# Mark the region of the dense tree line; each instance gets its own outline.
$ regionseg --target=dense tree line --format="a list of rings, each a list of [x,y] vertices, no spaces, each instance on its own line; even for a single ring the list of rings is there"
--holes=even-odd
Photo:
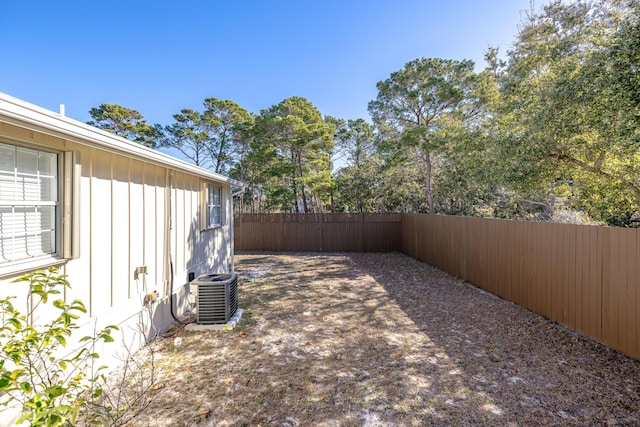
[[[418,57],[377,84],[378,96],[368,104],[371,122],[363,118],[346,120],[322,115],[309,100],[294,96],[252,115],[232,101],[206,98],[201,111],[182,109],[168,126],[148,125],[139,112],[107,103],[91,110],[92,124],[151,147],[172,147],[193,163],[236,178],[250,186],[236,206],[244,212],[418,212],[551,220],[593,220],[614,225],[631,226],[640,214],[640,5],[630,0],[597,0],[566,3],[555,0],[540,10],[528,12],[510,49],[503,56],[493,47],[486,54],[486,68],[478,72],[473,61]]]

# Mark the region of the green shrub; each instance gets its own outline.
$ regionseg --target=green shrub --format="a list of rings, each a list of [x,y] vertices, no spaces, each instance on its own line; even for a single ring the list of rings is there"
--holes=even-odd
[[[13,401],[21,404],[21,414],[17,424],[27,421],[33,426],[65,426],[74,425],[82,408],[88,401],[101,396],[104,377],[101,373],[107,366],[95,367],[99,356],[94,350],[97,342],[112,342],[111,331],[117,330],[117,326],[109,326],[91,336],[80,338],[81,348],[67,349],[67,342],[75,329],[79,328],[77,321],[87,309],[79,299],[68,303],[57,297],[65,287],[71,287],[66,277],[53,267],[45,271],[38,271],[26,274],[15,281],[28,283],[29,293],[26,313],[20,313],[13,304],[14,297],[0,298],[0,393],[7,393],[10,399],[2,404],[6,406]],[[32,321],[39,312],[52,318],[42,326],[33,325]],[[41,310],[46,306],[53,308]]]

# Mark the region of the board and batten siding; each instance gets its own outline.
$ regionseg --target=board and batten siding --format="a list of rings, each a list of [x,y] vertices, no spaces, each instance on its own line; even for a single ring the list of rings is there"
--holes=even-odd
[[[73,152],[76,158],[73,194],[75,200],[74,219],[79,236],[75,236],[76,258],[61,261],[58,267],[67,275],[72,287],[63,294],[67,301],[81,299],[89,311],[88,328],[112,324],[123,326],[122,331],[137,329],[141,312],[147,317],[143,329],[147,337],[167,328],[173,323],[168,299],[171,291],[171,265],[173,269],[173,290],[176,314],[180,315],[189,309],[188,275],[192,272],[196,276],[209,272],[229,272],[232,268],[232,215],[230,185],[127,154],[92,146],[89,141],[77,141],[51,135],[48,131],[28,128],[0,120],[0,141],[60,152]],[[225,225],[206,230],[202,222],[203,190],[207,183],[222,187],[222,208]],[[25,285],[12,282],[19,274],[0,276],[0,295],[24,295]],[[144,295],[157,290],[159,298],[149,311],[144,304]],[[127,337],[134,349],[141,345],[145,336]],[[145,266],[147,273],[134,277],[135,268]]]

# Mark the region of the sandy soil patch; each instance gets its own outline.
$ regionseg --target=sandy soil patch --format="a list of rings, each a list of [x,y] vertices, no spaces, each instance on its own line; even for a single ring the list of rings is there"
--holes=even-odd
[[[155,343],[159,385],[151,406],[130,424],[144,426],[306,426],[551,425],[640,425],[640,364],[524,309],[482,291],[439,270],[400,254],[260,254],[236,255],[236,269],[240,274],[239,301],[244,313],[240,326],[231,331],[177,332],[183,343],[176,348],[173,337]]]

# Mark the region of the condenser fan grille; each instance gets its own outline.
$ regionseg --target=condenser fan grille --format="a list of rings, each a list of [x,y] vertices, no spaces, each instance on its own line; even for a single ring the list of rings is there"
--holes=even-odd
[[[227,323],[236,312],[238,305],[237,275],[235,274],[208,274],[198,277],[192,284],[197,286],[197,323],[202,324],[214,324]]]

